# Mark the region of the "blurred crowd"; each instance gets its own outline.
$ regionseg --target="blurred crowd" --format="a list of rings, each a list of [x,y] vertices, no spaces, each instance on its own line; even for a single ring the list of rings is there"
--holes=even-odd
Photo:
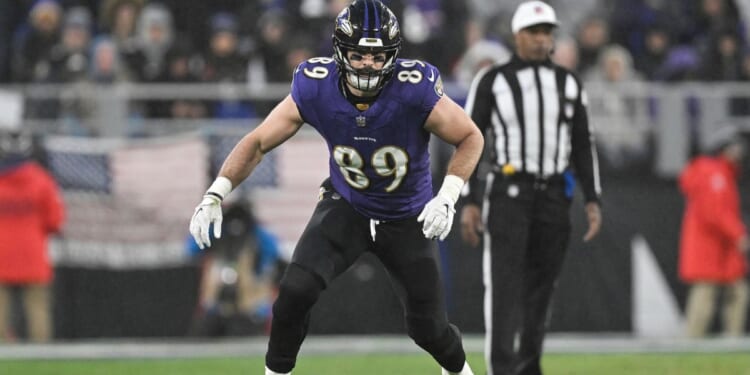
[[[225,0],[203,1],[153,0],[10,0],[0,2],[0,83],[153,82],[247,82],[253,85],[288,82],[294,66],[310,57],[331,54],[331,28],[333,19],[350,0]],[[585,80],[612,82],[645,80],[674,82],[683,80],[742,81],[750,79],[750,59],[745,21],[750,9],[750,0],[549,0],[550,4],[558,10],[561,23],[554,60],[578,72]],[[438,67],[446,80],[467,87],[476,71],[487,63],[506,59],[511,52],[510,16],[520,0],[499,2],[488,0],[451,1],[447,0],[385,0],[400,19],[404,43],[403,56],[427,60]],[[180,101],[148,106],[146,116],[190,118],[215,117],[234,118],[255,116],[253,107],[240,105],[215,105],[192,101]]]

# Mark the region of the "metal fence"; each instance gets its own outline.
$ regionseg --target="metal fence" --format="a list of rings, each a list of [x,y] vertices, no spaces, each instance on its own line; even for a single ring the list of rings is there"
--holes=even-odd
[[[270,109],[289,92],[289,84],[262,85],[244,84],[129,84],[102,85],[80,83],[71,85],[46,85],[0,86],[0,90],[20,94],[24,101],[24,126],[40,133],[105,137],[144,137],[170,135],[208,127],[237,127],[247,129],[260,122]],[[727,123],[733,123],[750,130],[750,85],[745,83],[618,83],[587,82],[586,87],[589,99],[589,114],[604,161],[615,168],[646,162],[659,176],[670,177],[677,173],[691,154],[700,149],[708,135]],[[148,114],[147,106],[157,103],[173,103],[179,101],[190,101],[203,103],[211,109],[218,105],[243,106],[244,110],[233,114],[222,113],[215,117],[209,109],[204,117],[181,118],[157,117]],[[467,93],[459,85],[448,84],[445,91],[458,102],[462,104]]]

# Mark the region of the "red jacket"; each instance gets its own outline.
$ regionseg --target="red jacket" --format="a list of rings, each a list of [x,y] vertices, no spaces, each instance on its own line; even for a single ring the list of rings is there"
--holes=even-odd
[[[747,265],[745,257],[737,248],[738,241],[745,232],[740,213],[740,202],[737,182],[738,167],[725,158],[701,156],[695,159],[687,166],[680,176],[679,185],[686,199],[686,205],[683,220],[680,245],[679,275],[686,282],[705,281],[723,283],[729,283],[744,277]]]
[[[14,167],[0,172],[0,283],[48,283],[52,278],[52,269],[49,259],[47,242],[49,234],[59,231],[63,222],[63,205],[56,183],[44,168],[33,162],[26,162]]]

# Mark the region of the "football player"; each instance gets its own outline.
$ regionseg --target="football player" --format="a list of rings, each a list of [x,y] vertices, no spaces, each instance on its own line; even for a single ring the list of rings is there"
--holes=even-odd
[[[259,126],[244,137],[226,159],[217,177],[197,207],[190,224],[190,230],[200,247],[210,246],[209,228],[213,222],[214,236],[219,238],[222,218],[220,204],[230,191],[249,175],[265,154],[292,136],[306,123],[315,128],[328,143],[330,176],[321,185],[321,198],[296,247],[291,263],[281,281],[279,295],[273,307],[273,318],[266,360],[266,374],[290,374],[295,365],[297,354],[306,335],[311,309],[324,289],[366,252],[371,252],[381,261],[401,295],[406,311],[406,324],[409,336],[441,365],[443,374],[473,374],[466,360],[458,329],[448,322],[443,299],[434,239],[444,240],[451,229],[455,203],[464,184],[478,162],[484,142],[478,128],[459,106],[444,94],[440,72],[425,61],[398,59],[401,42],[399,24],[391,10],[377,0],[355,0],[336,17],[333,36],[334,56],[313,58],[299,65],[294,73],[291,93],[279,103]],[[438,193],[432,196],[428,146],[431,133],[456,147],[447,169],[447,175]]]

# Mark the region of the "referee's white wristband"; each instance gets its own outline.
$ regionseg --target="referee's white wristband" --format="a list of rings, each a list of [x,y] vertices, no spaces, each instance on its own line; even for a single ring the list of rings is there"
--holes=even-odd
[[[453,175],[446,175],[443,182],[438,194],[448,197],[455,204],[457,201],[465,183],[464,180],[457,176]]]
[[[231,181],[227,178],[223,176],[218,176],[206,192],[206,195],[214,196],[222,200],[232,191],[232,185]]]

